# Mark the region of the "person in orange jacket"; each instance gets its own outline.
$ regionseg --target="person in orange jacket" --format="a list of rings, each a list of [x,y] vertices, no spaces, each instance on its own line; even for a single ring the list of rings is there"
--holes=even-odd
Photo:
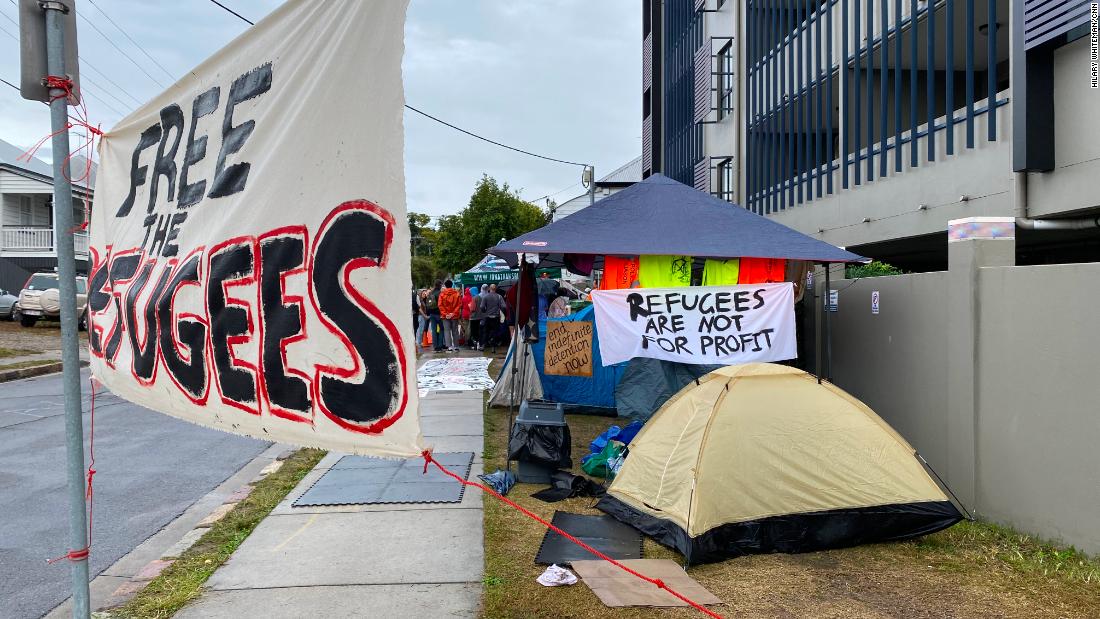
[[[453,286],[453,282],[449,279],[444,282],[443,288],[439,295],[438,304],[444,332],[446,348],[448,352],[457,352],[457,325],[461,310],[461,301],[458,291]]]

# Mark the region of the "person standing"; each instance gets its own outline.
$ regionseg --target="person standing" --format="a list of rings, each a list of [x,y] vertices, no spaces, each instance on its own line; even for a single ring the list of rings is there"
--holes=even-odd
[[[558,281],[550,278],[548,273],[543,271],[537,281],[538,303],[538,315],[540,320],[545,320],[549,306],[558,295],[560,289],[560,285]]]
[[[483,350],[487,346],[496,344],[498,334],[501,324],[500,316],[504,309],[504,300],[497,292],[496,283],[489,286],[488,292],[482,295],[479,305],[480,311],[483,317],[481,321],[481,339],[477,350]]]
[[[427,299],[428,293],[427,289],[422,289],[417,294],[418,326],[416,332],[415,346],[418,357],[423,346],[423,335],[428,326]]]
[[[433,348],[434,352],[442,352],[445,347],[441,316],[439,308],[439,298],[442,291],[442,280],[436,280],[435,285],[429,293],[426,305]]]
[[[473,300],[473,296],[471,293],[471,288],[467,287],[464,291],[461,301],[460,322],[460,339],[465,345],[469,345],[472,336],[470,328],[471,326],[471,304]]]
[[[458,350],[457,344],[458,322],[461,310],[461,300],[458,292],[453,286],[452,280],[448,279],[443,283],[443,288],[439,296],[439,309],[441,316],[446,347],[447,352],[454,352]]]
[[[481,311],[480,306],[481,300],[488,291],[488,285],[483,284],[480,289],[476,289],[472,296],[471,311],[471,326],[472,336],[470,344],[470,348],[474,350],[479,350],[482,337],[482,320],[484,316]]]

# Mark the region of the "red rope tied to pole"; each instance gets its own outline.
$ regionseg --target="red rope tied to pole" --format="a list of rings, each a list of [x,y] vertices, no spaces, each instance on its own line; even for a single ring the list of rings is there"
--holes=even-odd
[[[427,472],[429,464],[435,465],[440,471],[464,485],[475,487],[490,495],[569,540],[599,558],[638,578],[650,583],[665,591],[703,613],[716,619],[724,619],[721,615],[690,599],[671,588],[660,579],[651,578],[632,569],[599,551],[577,538],[502,495],[485,485],[467,480],[450,471],[433,459],[430,450],[425,450],[422,454],[425,460],[423,472]]]
[[[89,461],[86,478],[87,482],[85,498],[87,513],[87,544],[83,549],[71,550],[64,555],[47,560],[47,564],[53,564],[66,559],[72,562],[86,560],[89,556],[92,542],[94,489],[93,480],[96,473],[94,447],[94,434],[96,382],[94,377],[89,377],[90,391],[89,432]]]
[[[49,134],[17,158],[29,162],[43,145],[59,133],[79,126],[88,132],[88,136],[83,143],[66,155],[64,163],[69,164],[73,156],[79,154],[86,149],[90,152],[84,156],[84,170],[80,177],[74,179],[67,172],[66,177],[72,183],[80,184],[90,180],[92,164],[92,155],[95,150],[95,140],[104,136],[103,132],[98,125],[93,126],[88,119],[88,113],[83,97],[79,97],[80,104],[73,106],[75,116],[69,115],[70,120],[63,129]],[[44,80],[44,85],[50,89],[55,89],[63,91],[52,97],[51,102],[60,99],[72,100],[74,91],[74,84],[68,77],[49,75]],[[85,213],[83,222],[71,229],[70,233],[87,230],[90,219],[90,207],[87,192],[84,192],[83,200]]]

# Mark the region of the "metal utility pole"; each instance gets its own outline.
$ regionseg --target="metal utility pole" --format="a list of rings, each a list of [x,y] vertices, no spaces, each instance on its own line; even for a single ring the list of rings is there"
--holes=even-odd
[[[595,187],[595,170],[594,165],[589,165],[587,172],[589,177],[588,181],[589,199],[589,206],[593,206],[595,199],[594,200]]]
[[[71,184],[68,161],[70,150],[68,128],[68,108],[71,96],[74,102],[79,95],[74,0],[57,1],[43,0],[22,0],[20,4],[21,33],[22,93],[25,98],[48,102],[51,114],[52,142],[54,243],[57,255],[61,321],[64,403],[67,456],[67,480],[70,499],[70,550],[66,556],[71,564],[72,590],[72,617],[80,619],[90,618],[87,516],[79,354],[78,319],[76,312],[76,269],[73,238],[74,227]]]

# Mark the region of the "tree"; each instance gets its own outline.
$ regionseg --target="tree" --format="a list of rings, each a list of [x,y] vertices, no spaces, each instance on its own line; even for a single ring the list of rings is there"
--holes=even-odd
[[[488,175],[483,175],[475,188],[468,205],[458,215],[441,217],[438,228],[435,257],[439,266],[448,271],[456,273],[466,270],[483,258],[487,249],[495,245],[502,239],[512,238],[545,225],[547,216],[542,209],[521,199],[517,191],[511,189],[507,183],[501,184]]]
[[[446,271],[437,266],[436,262],[433,256],[421,255],[414,255],[411,260],[411,272],[413,285],[418,288],[427,288],[432,286],[436,280],[440,280],[445,279],[447,275]]]
[[[903,271],[887,263],[877,261],[873,261],[867,264],[848,266],[845,274],[846,278],[851,279],[869,278],[882,276],[901,275]]]
[[[413,256],[427,255],[431,255],[438,237],[437,231],[430,226],[431,220],[431,216],[423,213],[412,212],[408,212],[407,216],[410,232],[410,236],[411,252]]]

